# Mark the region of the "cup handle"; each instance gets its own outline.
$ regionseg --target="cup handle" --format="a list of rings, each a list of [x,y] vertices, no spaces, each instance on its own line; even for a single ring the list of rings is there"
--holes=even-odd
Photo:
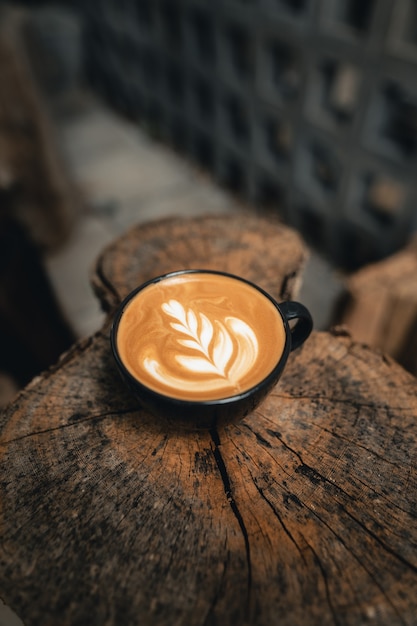
[[[313,327],[313,320],[307,308],[299,302],[291,301],[287,301],[279,303],[279,308],[288,322],[293,319],[297,319],[297,323],[291,328],[291,351],[297,348],[307,339],[311,332]]]

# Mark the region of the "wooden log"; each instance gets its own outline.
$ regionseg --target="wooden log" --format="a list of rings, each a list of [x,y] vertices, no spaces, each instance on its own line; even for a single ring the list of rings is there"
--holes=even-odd
[[[347,326],[354,339],[386,352],[412,373],[417,374],[417,238],[413,238],[406,248],[381,261],[367,266],[352,275],[347,281],[345,295],[337,313],[337,323]]]
[[[417,485],[415,463],[417,432],[417,381],[392,360],[357,343],[344,333],[314,333],[301,349],[292,353],[282,380],[260,407],[239,423],[211,432],[170,430],[138,407],[117,374],[109,349],[109,320],[98,334],[74,346],[56,366],[31,383],[0,416],[0,595],[28,626],[77,625],[262,625],[413,626],[417,612]],[[108,309],[135,283],[186,260],[182,253],[165,259],[163,234],[185,232],[185,222],[170,221],[133,230],[108,249],[99,261],[95,284]],[[202,249],[228,252],[259,283],[264,282],[268,257],[274,283],[281,289],[286,279],[278,272],[289,231],[272,223],[267,231],[276,233],[260,259],[258,246],[241,251],[243,232],[240,219],[235,229],[227,218],[223,221],[231,238],[206,241],[206,248],[192,244],[196,221],[189,222],[189,266],[201,261]],[[303,254],[295,236],[292,269],[288,252],[286,268],[293,280]],[[239,270],[231,260],[224,269]],[[139,270],[138,258],[150,263]],[[160,235],[160,255],[157,251],[156,232]],[[206,265],[218,260],[206,256]]]
[[[170,218],[138,225],[106,248],[96,263],[92,277],[92,285],[105,311],[111,311],[133,289],[141,283],[160,274],[181,269],[214,269],[238,274],[247,279],[256,281],[278,299],[287,299],[296,295],[300,285],[301,275],[307,256],[307,252],[299,236],[291,229],[285,227],[276,220],[257,217],[246,211],[238,215],[203,217],[191,220]]]

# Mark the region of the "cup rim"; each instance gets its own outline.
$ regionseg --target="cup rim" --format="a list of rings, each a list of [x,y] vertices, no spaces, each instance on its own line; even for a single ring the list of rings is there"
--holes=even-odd
[[[113,356],[120,371],[134,389],[138,391],[140,390],[160,401],[168,402],[177,408],[194,406],[203,407],[211,407],[228,405],[245,400],[271,384],[283,370],[291,350],[290,331],[289,324],[278,303],[270,294],[257,284],[243,277],[225,271],[206,269],[198,269],[192,268],[173,271],[156,276],[143,282],[127,294],[117,307],[114,313],[113,320],[110,331],[110,343]],[[244,391],[228,396],[206,400],[177,398],[168,394],[157,391],[143,383],[130,372],[121,359],[117,345],[117,331],[125,309],[138,293],[150,285],[155,284],[169,278],[184,274],[212,274],[225,276],[247,284],[265,296],[276,308],[281,318],[285,333],[285,340],[282,353],[272,370],[260,381]]]

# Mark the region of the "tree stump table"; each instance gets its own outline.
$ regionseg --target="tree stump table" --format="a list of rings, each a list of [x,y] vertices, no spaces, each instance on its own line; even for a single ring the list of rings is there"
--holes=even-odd
[[[292,353],[281,381],[260,407],[238,424],[226,425],[216,432],[168,430],[148,413],[139,409],[116,372],[109,346],[109,324],[114,307],[136,284],[156,274],[185,267],[201,266],[231,271],[256,281],[278,298],[292,297],[306,254],[295,232],[268,220],[244,215],[230,218],[172,219],[135,228],[104,251],[98,262],[92,282],[110,316],[100,332],[73,347],[58,364],[30,383],[0,416],[0,597],[20,616],[26,626],[233,625],[344,625],[411,626],[417,624],[417,486],[416,482],[417,380],[392,360],[352,341],[344,332],[315,332],[300,349]]]

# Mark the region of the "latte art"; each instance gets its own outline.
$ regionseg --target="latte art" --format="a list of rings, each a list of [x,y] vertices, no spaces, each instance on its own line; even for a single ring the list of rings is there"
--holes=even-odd
[[[269,299],[249,284],[223,275],[193,273],[180,276],[172,276],[158,283],[151,284],[139,292],[127,306],[121,318],[118,331],[118,347],[124,364],[134,377],[156,391],[178,398],[207,400],[227,397],[248,389],[264,378],[273,368],[281,356],[285,339],[284,327],[278,311]]]
[[[165,362],[160,358],[144,358],[144,368],[160,382],[174,386],[178,386],[191,391],[195,386],[195,382],[186,376],[195,373],[204,374],[206,388],[215,389],[221,389],[224,385],[224,380],[237,387],[241,378],[250,370],[258,355],[258,343],[255,334],[247,323],[237,318],[228,316],[222,321],[216,319],[212,321],[202,312],[195,313],[192,309],[185,310],[181,303],[174,299],[162,305],[163,312],[178,321],[169,323],[171,327],[178,335],[178,352],[174,357],[176,361],[184,371],[184,375],[180,378],[171,373]],[[181,351],[181,346],[188,349]]]

